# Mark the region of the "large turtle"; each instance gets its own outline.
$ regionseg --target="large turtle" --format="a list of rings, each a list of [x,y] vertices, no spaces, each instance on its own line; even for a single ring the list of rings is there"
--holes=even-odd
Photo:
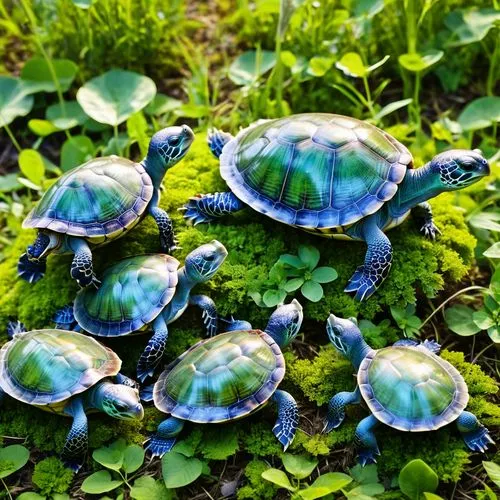
[[[138,390],[134,382],[119,373],[121,361],[115,353],[92,338],[82,334],[55,329],[26,331],[11,324],[10,331],[14,334],[12,340],[4,344],[0,352],[0,395],[7,394],[17,400],[37,407],[43,410],[73,418],[73,423],[62,452],[62,458],[70,468],[76,471],[80,468],[87,448],[88,438],[87,412],[102,411],[115,418],[122,419],[143,419],[143,408],[140,402]]]
[[[322,113],[308,113],[259,122],[240,131],[235,138],[225,132],[215,131],[208,136],[208,143],[213,154],[220,159],[220,172],[229,187],[228,192],[192,197],[184,207],[186,218],[195,224],[213,221],[218,217],[238,211],[247,206],[278,221],[324,237],[363,240],[368,246],[364,264],[355,271],[344,291],[354,292],[357,300],[366,299],[378,288],[388,274],[392,260],[392,248],[385,231],[403,222],[413,207],[422,221],[421,232],[426,236],[434,239],[438,230],[433,221],[431,207],[426,201],[444,191],[456,190],[471,185],[489,173],[489,166],[479,151],[453,150],[439,154],[423,167],[413,171],[412,156],[406,147],[388,134],[372,125],[346,116]]]
[[[330,399],[325,427],[326,432],[338,427],[345,418],[345,405],[365,402],[372,414],[360,421],[355,433],[355,441],[360,447],[358,458],[361,465],[376,461],[375,456],[380,454],[373,430],[376,425],[382,423],[401,431],[420,432],[436,430],[455,421],[467,446],[472,450],[484,452],[489,443],[493,443],[488,431],[471,412],[464,411],[469,399],[468,388],[462,376],[451,364],[438,356],[440,346],[432,340],[421,343],[408,339],[400,340],[392,346],[377,350],[372,350],[364,340],[355,320],[338,318],[331,314],[327,321],[327,333],[334,347],[351,361],[357,371],[357,388],[352,392],[340,392]]]
[[[294,299],[290,304],[280,306],[271,316],[265,330],[232,330],[197,343],[169,365],[160,376],[153,389],[145,390],[141,396],[146,400],[153,398],[155,406],[161,411],[172,415],[159,425],[156,433],[150,439],[147,447],[154,456],[161,456],[170,450],[186,421],[201,423],[220,423],[242,418],[259,409],[270,400],[277,404],[278,418],[272,432],[286,449],[293,440],[298,423],[298,407],[293,397],[285,391],[277,389],[285,374],[285,361],[281,351],[293,340],[299,331],[303,319],[302,306]],[[237,327],[237,322],[233,322],[233,327]]]
[[[176,249],[171,220],[166,212],[158,206],[162,181],[166,171],[177,163],[187,152],[195,136],[187,125],[166,128],[156,133],[151,140],[146,158],[140,163],[114,156],[93,159],[65,173],[47,191],[23,222],[23,228],[38,228],[38,235],[35,241],[19,259],[18,270],[20,276],[30,282],[36,282],[45,274],[46,258],[49,253],[74,253],[70,275],[83,287],[93,284],[98,286],[99,282],[93,273],[91,245],[101,245],[119,237],[132,228],[148,213],[154,218],[158,226],[162,251],[168,253]]]
[[[217,330],[217,314],[214,302],[206,295],[191,295],[192,288],[198,284],[208,281],[221,266],[227,255],[227,250],[219,241],[215,240],[201,246],[189,253],[182,268],[178,269],[179,263],[175,258],[164,254],[154,254],[134,256],[121,260],[104,271],[101,286],[97,289],[90,287],[80,290],[76,297],[73,308],[64,308],[55,315],[56,327],[67,328],[75,319],[80,328],[93,335],[105,337],[115,337],[143,331],[151,324],[154,333],[139,359],[137,367],[137,377],[142,381],[153,373],[163,354],[168,335],[168,325],[180,317],[189,305],[196,305],[202,309],[204,321],[208,335],[213,336]]]

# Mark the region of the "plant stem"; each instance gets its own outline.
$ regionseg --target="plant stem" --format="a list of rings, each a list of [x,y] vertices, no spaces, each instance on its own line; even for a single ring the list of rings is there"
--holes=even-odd
[[[375,113],[371,96],[371,94],[368,82],[367,76],[366,75],[362,77],[363,81],[363,82],[365,90],[367,105],[372,118],[375,118]]]
[[[7,492],[7,494],[10,500],[12,500],[12,497],[10,493],[9,489],[3,479],[0,479],[2,483],[2,484],[6,490]]]
[[[409,54],[413,54],[417,52],[417,21],[415,13],[415,6],[416,0],[407,0],[406,18],[407,24],[407,50]]]
[[[7,133],[13,144],[19,153],[20,153],[22,149],[19,144],[15,137],[10,128],[6,123],[4,126],[4,127]]]
[[[118,127],[117,125],[114,125],[113,128],[115,143],[117,150],[120,156],[122,153],[121,149],[119,146]]]

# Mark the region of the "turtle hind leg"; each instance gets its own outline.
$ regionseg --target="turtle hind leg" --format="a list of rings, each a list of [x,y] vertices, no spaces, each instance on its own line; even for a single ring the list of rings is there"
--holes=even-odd
[[[339,427],[345,418],[345,407],[350,404],[359,404],[361,400],[361,396],[358,387],[354,392],[341,392],[337,394],[329,400],[328,410],[323,431],[325,433],[329,432],[333,429]]]
[[[183,217],[191,224],[196,225],[200,223],[207,223],[225,215],[232,214],[244,208],[245,205],[231,192],[224,192],[222,193],[208,194],[191,197],[187,204],[179,209],[184,211]]]
[[[81,287],[86,287],[93,284],[97,289],[101,283],[96,277],[93,271],[92,253],[86,241],[82,238],[70,237],[68,240],[69,247],[74,251],[74,257],[71,266],[71,277],[76,280]]]
[[[137,366],[137,377],[142,384],[148,376],[152,376],[156,367],[160,361],[163,355],[168,336],[168,328],[166,323],[161,315],[154,320],[153,325],[154,334],[149,341],[145,349],[139,359]]]
[[[464,411],[459,416],[457,420],[457,426],[466,444],[471,450],[479,452],[485,452],[489,444],[494,444],[494,440],[490,437],[488,429],[479,422],[475,415],[468,411]]]
[[[215,157],[219,158],[225,145],[234,137],[230,134],[213,128],[208,131],[207,140],[208,145],[210,150]]]
[[[81,468],[88,445],[88,422],[81,398],[75,398],[65,407],[65,413],[73,417],[73,421],[71,429],[68,435],[62,451],[61,457],[65,465],[76,472]]]
[[[380,455],[380,453],[373,429],[379,422],[372,414],[362,420],[358,425],[355,432],[355,443],[358,448],[358,461],[362,467],[371,463],[376,463],[376,455]]]
[[[392,246],[388,238],[378,226],[374,217],[369,217],[348,231],[349,235],[365,240],[368,246],[364,264],[359,266],[351,278],[344,291],[355,293],[355,299],[361,302],[371,296],[379,287],[388,275],[392,262]]]
[[[170,451],[175,444],[177,436],[182,430],[184,426],[184,421],[174,417],[170,417],[160,423],[155,434],[151,436],[147,442],[146,451],[150,452],[152,457],[157,456],[161,458],[164,454]]]
[[[71,303],[66,305],[57,311],[56,312],[51,320],[55,323],[55,328],[58,329],[79,332],[81,331],[81,328],[76,321],[74,314],[74,310],[73,303]]]
[[[288,392],[281,390],[276,390],[271,399],[277,404],[278,412],[278,418],[272,430],[277,439],[283,446],[285,451],[294,439],[299,420],[298,406],[294,398]]]

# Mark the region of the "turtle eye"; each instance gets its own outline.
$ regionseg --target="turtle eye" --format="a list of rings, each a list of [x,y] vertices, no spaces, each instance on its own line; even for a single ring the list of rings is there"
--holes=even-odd
[[[127,405],[126,405],[122,403],[115,403],[115,407],[117,411],[121,413],[125,413],[128,409]]]
[[[170,145],[174,147],[178,146],[180,144],[181,138],[178,136],[174,137],[169,140]]]
[[[469,172],[475,170],[475,164],[471,162],[463,162],[461,165],[462,169],[467,172]]]

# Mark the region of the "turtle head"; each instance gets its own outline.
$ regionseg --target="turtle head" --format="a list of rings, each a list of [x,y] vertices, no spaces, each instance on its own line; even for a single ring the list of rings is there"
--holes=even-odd
[[[112,417],[123,420],[131,420],[133,419],[142,420],[144,414],[144,410],[141,403],[138,389],[129,385],[104,382],[99,389],[98,394],[98,400],[100,400],[100,409]]]
[[[286,347],[297,335],[301,327],[303,319],[303,310],[301,304],[295,299],[289,304],[278,306],[271,316],[266,327],[265,332],[270,335],[281,348]]]
[[[189,279],[193,283],[201,283],[210,280],[220,267],[224,261],[228,253],[223,244],[216,240],[212,240],[210,243],[202,245],[188,254],[185,260],[185,271]]]
[[[440,191],[449,191],[461,189],[475,183],[484,177],[490,174],[490,169],[487,161],[483,156],[480,150],[476,149],[474,150],[452,150],[441,153],[435,156],[430,163],[431,171],[435,175]]]

